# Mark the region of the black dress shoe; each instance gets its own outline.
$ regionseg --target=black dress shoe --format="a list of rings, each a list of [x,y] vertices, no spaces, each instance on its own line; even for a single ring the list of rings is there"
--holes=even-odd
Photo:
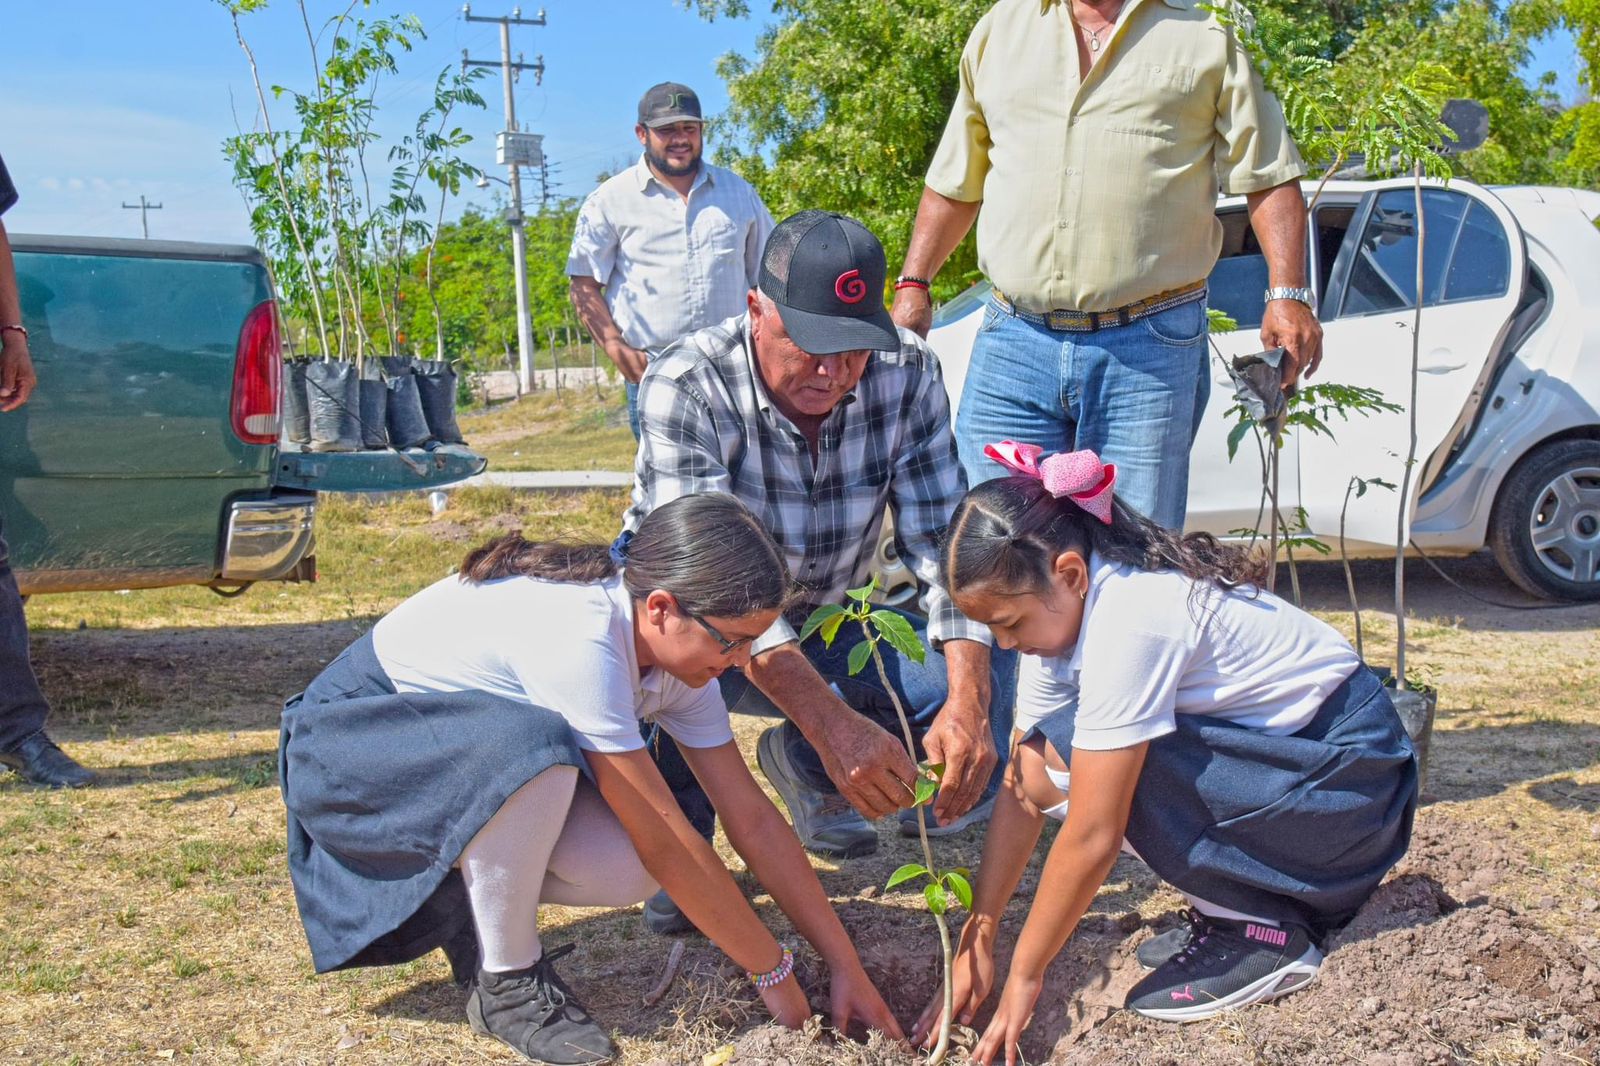
[[[30,783],[53,788],[81,788],[96,784],[96,774],[78,763],[65,753],[41,730],[22,742],[17,748],[0,754],[0,765],[6,766]]]

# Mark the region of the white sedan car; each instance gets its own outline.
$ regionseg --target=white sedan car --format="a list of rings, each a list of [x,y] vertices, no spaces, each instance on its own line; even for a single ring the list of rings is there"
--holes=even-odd
[[[1408,512],[1410,541],[1431,555],[1464,555],[1490,545],[1507,576],[1533,594],[1558,599],[1600,600],[1600,228],[1600,193],[1552,187],[1486,187],[1455,181],[1425,184],[1426,247],[1417,408],[1418,448]],[[1308,219],[1310,274],[1325,332],[1325,357],[1316,379],[1376,389],[1403,409],[1409,402],[1417,245],[1414,192],[1410,178],[1378,182],[1329,182]],[[1226,198],[1216,209],[1225,234],[1221,257],[1210,278],[1210,304],[1239,322],[1238,331],[1212,335],[1214,388],[1192,454],[1187,527],[1223,536],[1256,525],[1261,502],[1258,452],[1246,442],[1230,463],[1227,444],[1233,388],[1222,360],[1257,351],[1267,270],[1241,198]],[[1402,481],[1410,421],[1404,411],[1331,421],[1334,438],[1292,429],[1281,453],[1280,506],[1287,516],[1303,508],[1309,534],[1335,546],[1350,478]],[[940,358],[955,409],[989,287],[980,284],[939,309],[929,338]],[[1392,554],[1399,513],[1399,493],[1374,490],[1349,501],[1346,547],[1356,557]]]

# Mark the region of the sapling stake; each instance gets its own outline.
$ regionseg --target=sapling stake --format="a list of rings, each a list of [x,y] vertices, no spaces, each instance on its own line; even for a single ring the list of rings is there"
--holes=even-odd
[[[886,640],[892,648],[920,665],[925,659],[925,649],[908,621],[894,611],[873,609],[869,601],[878,584],[875,575],[866,587],[847,590],[848,605],[828,604],[813,610],[799,634],[802,642],[817,631],[830,648],[844,622],[853,621],[860,626],[864,639],[850,650],[848,672],[852,677],[861,671],[870,658],[896,711],[907,753],[916,762],[915,744],[907,714],[889,678],[879,643]],[[926,824],[926,807],[938,788],[945,766],[919,763],[915,786],[911,788],[924,864],[904,864],[888,878],[886,889],[925,876],[929,881],[923,892],[939,931],[942,951],[944,1008],[938,1039],[927,1062],[932,1066],[942,1063],[948,1051],[953,1020],[953,956],[948,924],[944,917],[951,894],[970,911],[973,895],[965,868],[939,873],[934,862]]]

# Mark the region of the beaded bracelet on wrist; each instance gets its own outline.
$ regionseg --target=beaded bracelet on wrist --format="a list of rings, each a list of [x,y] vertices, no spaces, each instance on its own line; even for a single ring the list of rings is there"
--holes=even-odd
[[[783,947],[781,961],[776,968],[764,974],[748,972],[749,979],[759,990],[764,991],[775,986],[788,978],[793,972],[795,960],[791,949]]]

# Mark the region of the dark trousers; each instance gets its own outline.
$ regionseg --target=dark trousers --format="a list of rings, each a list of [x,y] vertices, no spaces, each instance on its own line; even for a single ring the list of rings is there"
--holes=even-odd
[[[814,634],[800,648],[827,684],[850,706],[900,739],[901,731],[894,706],[872,664],[853,677],[848,673],[847,656],[856,642],[850,632],[842,630],[830,649]],[[921,759],[923,737],[948,698],[947,668],[943,654],[930,648],[922,665],[891,653],[884,656],[890,682],[905,708]],[[645,735],[663,776],[693,826],[710,837],[714,819],[713,807],[670,738],[663,733],[654,737],[647,725]],[[991,650],[991,692],[989,719],[996,748],[1001,757],[984,796],[997,791],[1009,745],[1015,697],[1017,654],[996,647]],[[780,728],[787,755],[806,787],[829,794],[838,790],[825,771],[819,755],[792,722],[785,720]],[[739,671],[729,671],[720,678],[721,692],[730,712],[781,716],[781,712]],[[900,611],[921,637],[925,637],[926,619]]]
[[[8,547],[0,527],[0,751],[12,751],[43,728],[50,709],[30,665],[29,636],[18,587],[10,565]]]

